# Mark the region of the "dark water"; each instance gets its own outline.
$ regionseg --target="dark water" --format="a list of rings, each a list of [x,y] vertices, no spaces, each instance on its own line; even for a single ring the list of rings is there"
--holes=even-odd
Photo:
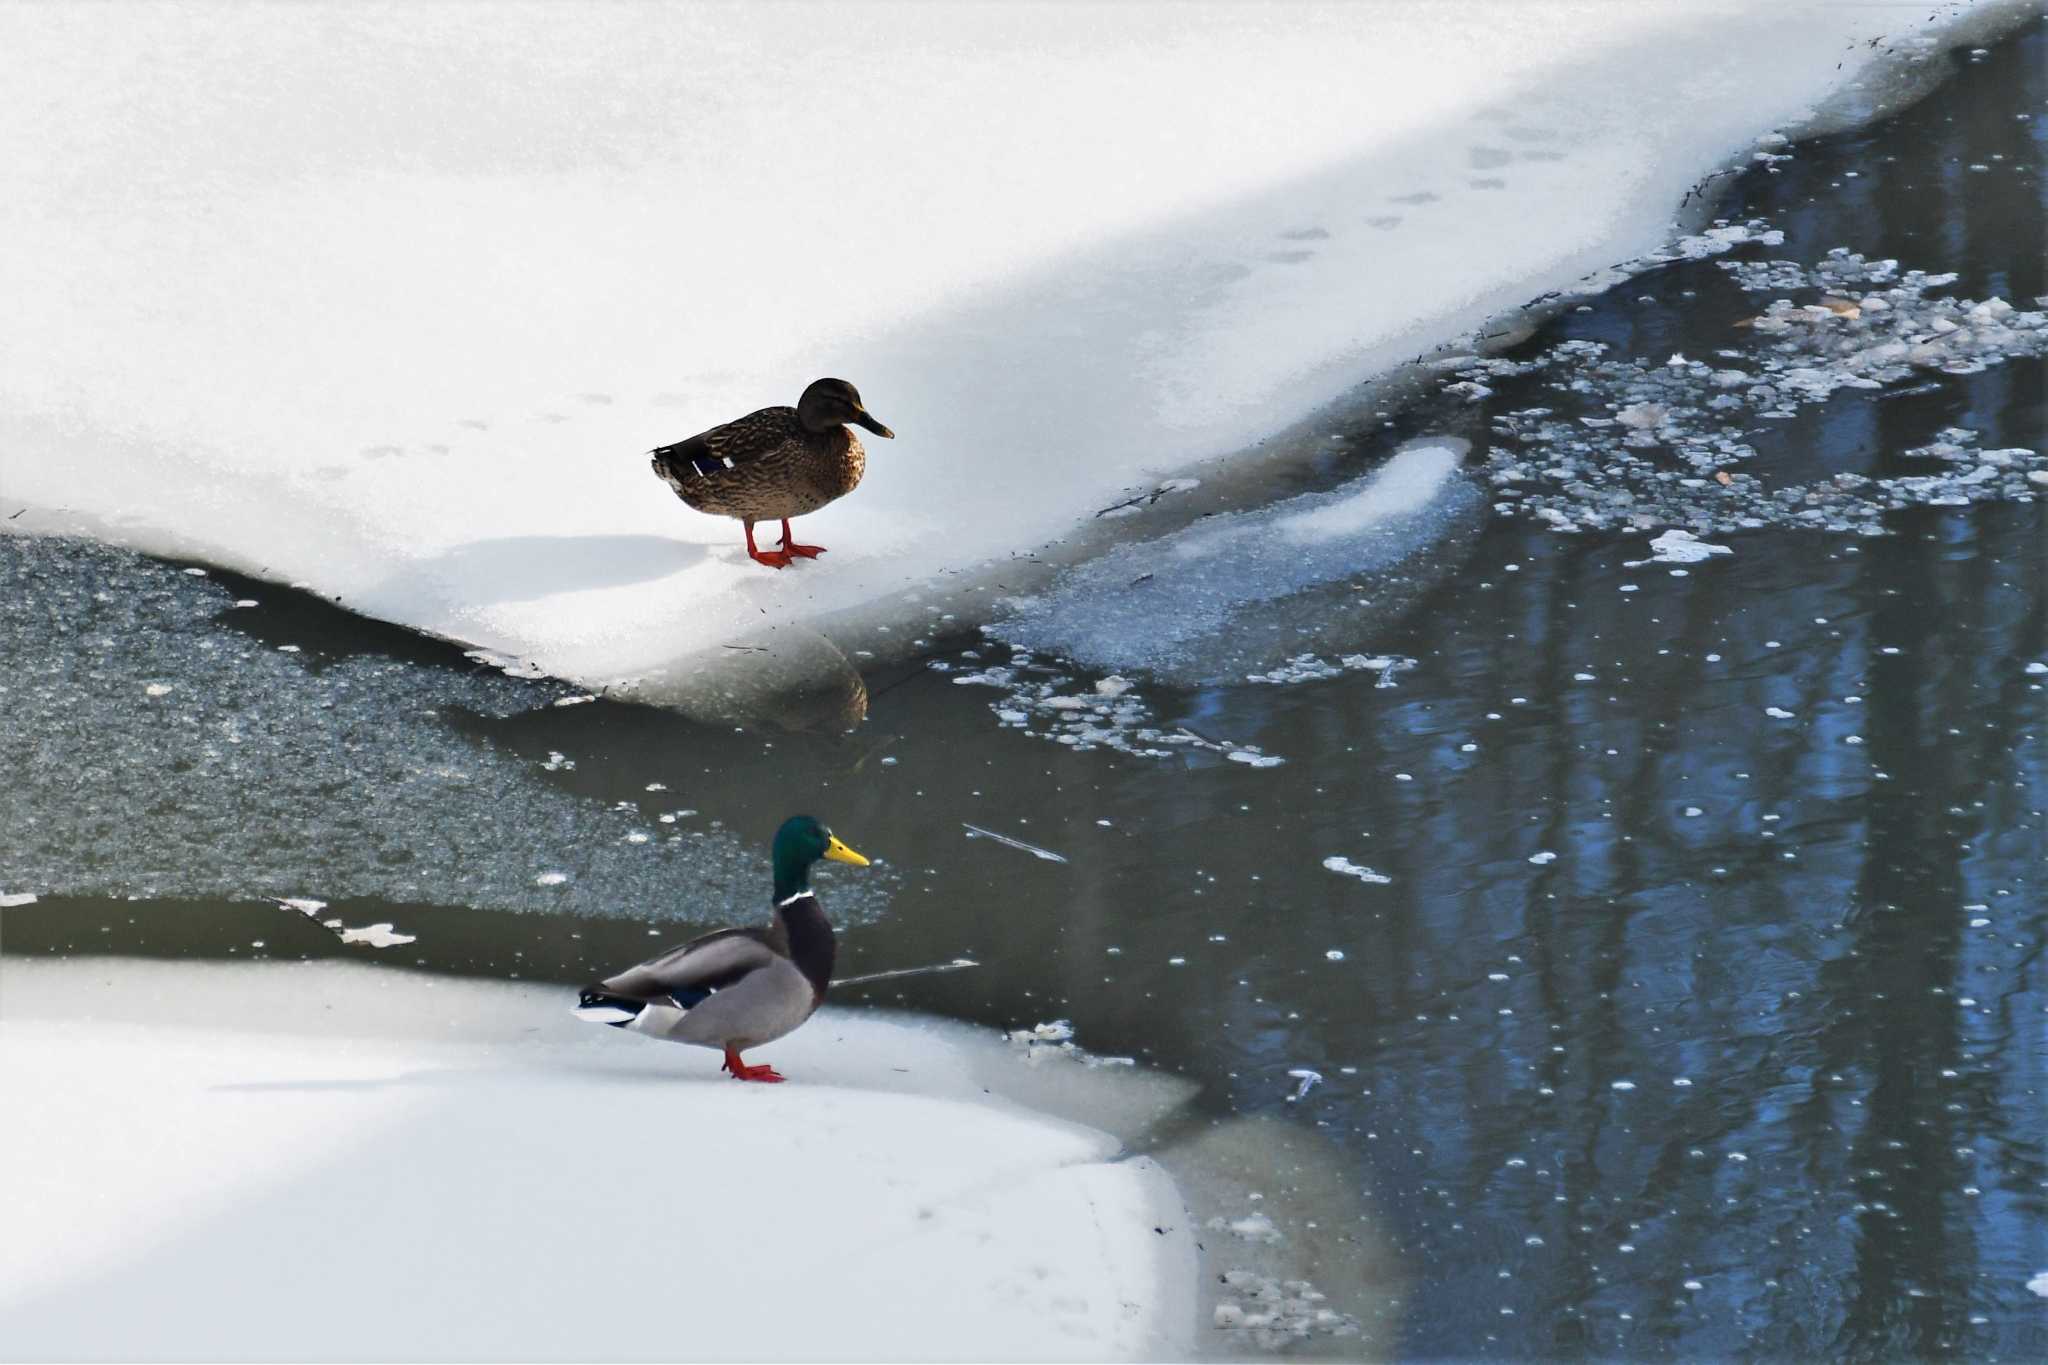
[[[1331,1139],[1372,1203],[1405,1285],[1321,1285],[1412,1356],[2048,1356],[2048,1307],[2025,1283],[2048,1266],[2048,817],[2048,679],[2024,668],[2048,657],[2048,500],[1894,512],[1878,539],[1772,527],[1724,538],[1735,553],[1677,576],[1642,559],[1645,536],[1564,536],[1503,516],[1443,552],[1462,562],[1372,645],[1419,661],[1389,689],[1362,673],[1309,684],[1147,692],[1162,715],[1290,758],[1256,771],[1206,752],[1163,761],[1064,749],[995,725],[987,694],[934,671],[972,640],[868,673],[869,715],[851,734],[734,730],[627,704],[446,709],[419,724],[538,773],[564,805],[658,830],[662,811],[761,842],[784,814],[810,809],[892,870],[886,907],[848,933],[847,974],[974,955],[982,968],[846,993],[1008,1027],[1069,1017],[1083,1043],[1198,1078],[1207,1112],[1274,1114]],[[1720,212],[1784,228],[1783,256],[1811,263],[1835,245],[1960,277],[1955,292],[2028,306],[2042,291],[2048,38],[2036,22],[1907,112],[1736,177]],[[1759,463],[1815,473],[1904,473],[1900,452],[1960,424],[1994,448],[2048,441],[2042,365],[2023,360],[1899,392],[1842,394],[1755,434]],[[649,919],[698,914],[684,874],[657,916],[509,912],[492,899],[333,898],[353,922],[392,918],[419,937],[407,960],[440,971],[575,981],[646,954]],[[341,949],[253,897],[234,897],[66,895],[4,912],[7,951],[300,956]],[[1711,261],[1661,268],[1549,324],[1516,355],[1582,337],[1646,358],[1724,346],[1739,297]],[[308,671],[371,657],[453,675],[459,655],[272,587],[227,582],[265,606],[217,615],[224,638],[301,644]],[[1416,431],[1456,431],[1484,461],[1496,412],[1581,401],[1528,375],[1479,405],[1427,405],[1353,441],[1323,471],[1334,484]],[[432,859],[431,820],[416,797],[392,832],[367,793],[356,836]],[[78,805],[4,808],[12,832],[104,841]],[[1063,864],[967,835],[965,821],[1060,852]],[[1322,868],[1336,854],[1391,878],[1371,885]],[[1289,1105],[1294,1067],[1320,1070],[1325,1084]],[[500,816],[504,842],[533,837],[522,806]]]

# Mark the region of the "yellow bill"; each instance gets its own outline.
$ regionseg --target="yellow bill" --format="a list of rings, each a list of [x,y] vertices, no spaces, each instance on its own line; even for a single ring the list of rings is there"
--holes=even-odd
[[[835,836],[830,836],[828,846],[823,857],[827,859],[863,867],[869,866],[870,860],[852,849]]]

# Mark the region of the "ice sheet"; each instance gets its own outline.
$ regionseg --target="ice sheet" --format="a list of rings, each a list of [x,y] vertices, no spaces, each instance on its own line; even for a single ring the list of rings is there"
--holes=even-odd
[[[1055,537],[1141,479],[1244,448],[1436,339],[1665,239],[1669,213],[1700,173],[1857,76],[1880,34],[1908,47],[1922,12],[1817,0],[1646,6],[1531,0],[1525,3],[1176,7],[899,6],[5,7],[0,16],[0,157],[11,170],[0,208],[0,487],[27,509],[13,530],[81,529],[309,584],[366,612],[473,642],[594,684],[646,673],[764,624],[811,622]],[[647,470],[645,449],[795,394],[821,373],[851,378],[900,439],[876,441],[867,485],[801,527],[829,556],[778,574],[741,559],[736,526],[687,512]]]
[[[1440,436],[1411,442],[1373,473],[1326,493],[1302,495],[1256,511],[1213,516],[1153,541],[1128,543],[1065,572],[1048,591],[1015,601],[990,630],[1021,649],[1056,654],[1099,668],[1137,670],[1178,682],[1243,681],[1294,658],[1305,644],[1343,648],[1364,641],[1429,582],[1458,563],[1454,550],[1439,544],[1480,511],[1480,492],[1458,469],[1468,443]]]
[[[7,1095],[36,1097],[0,1128],[0,1160],[37,1178],[15,1182],[0,1252],[0,1341],[22,1358],[987,1359],[1188,1358],[1195,1294],[1194,1243],[1170,1181],[1146,1158],[1117,1161],[1114,1138],[988,1096],[991,1070],[1026,1071],[995,1036],[911,1017],[829,1012],[761,1054],[791,1079],[784,1086],[740,1085],[718,1076],[716,1055],[576,1022],[563,989],[438,979],[337,964],[262,965],[0,960],[0,1072]],[[1102,1088],[1133,1076],[1067,1076]]]

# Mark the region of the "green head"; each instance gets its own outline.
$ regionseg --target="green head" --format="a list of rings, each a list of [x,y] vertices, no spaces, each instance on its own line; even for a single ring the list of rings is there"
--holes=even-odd
[[[807,816],[796,816],[784,821],[773,841],[774,897],[777,904],[809,891],[809,870],[821,858],[867,867],[869,861],[839,840],[817,819]]]

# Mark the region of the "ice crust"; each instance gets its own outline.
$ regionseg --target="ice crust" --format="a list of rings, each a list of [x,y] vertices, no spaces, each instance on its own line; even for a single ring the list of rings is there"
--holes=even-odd
[[[1298,496],[1256,511],[1218,515],[1156,540],[1127,543],[1067,571],[1045,592],[1012,601],[991,629],[997,637],[1021,649],[1053,654],[1098,668],[1138,670],[1177,683],[1293,680],[1265,670],[1304,667],[1298,652],[1305,638],[1342,645],[1347,629],[1362,639],[1412,598],[1421,585],[1458,562],[1432,546],[1479,513],[1478,491],[1458,470],[1468,443],[1454,438],[1428,438],[1407,444],[1377,470],[1329,492]]]
[[[30,1097],[0,1130],[0,1161],[36,1179],[14,1182],[0,1254],[0,1342],[16,1357],[967,1360],[1189,1358],[1196,1307],[1196,1250],[1172,1182],[1148,1157],[1120,1157],[1116,1138],[1003,1100],[1002,1081],[1145,1095],[1141,1074],[1024,1067],[994,1035],[940,1021],[829,1010],[767,1052],[790,1083],[746,1087],[720,1077],[715,1054],[577,1023],[563,989],[433,978],[333,963],[249,965],[0,960],[0,1090]]]
[[[1656,248],[1686,185],[1765,130],[1854,82],[1878,35],[1910,47],[1918,14],[1811,0],[1667,6],[1489,4],[1177,9],[1168,35],[1151,6],[450,7],[430,13],[361,7],[11,6],[0,10],[0,155],[12,172],[0,206],[0,485],[28,509],[13,530],[82,531],[309,585],[352,606],[590,683],[650,676],[762,624],[812,623],[1063,534],[1134,484],[1243,449],[1424,347],[1605,263]],[[648,470],[644,450],[796,393],[827,372],[853,379],[900,439],[874,441],[868,482],[801,527],[828,557],[778,574],[743,561],[735,526],[685,511]]]
[[[672,820],[587,799],[557,784],[546,763],[511,752],[463,724],[547,706],[564,694],[559,683],[507,677],[492,670],[362,655],[333,660],[280,650],[235,626],[256,620],[217,582],[123,550],[65,538],[0,536],[0,788],[13,812],[0,853],[0,886],[51,894],[288,899],[288,909],[325,923],[324,902],[351,898],[706,923],[747,923],[764,914],[769,871],[760,836],[745,840],[688,810]],[[886,901],[886,875],[836,878],[830,894],[835,921],[871,922]]]

